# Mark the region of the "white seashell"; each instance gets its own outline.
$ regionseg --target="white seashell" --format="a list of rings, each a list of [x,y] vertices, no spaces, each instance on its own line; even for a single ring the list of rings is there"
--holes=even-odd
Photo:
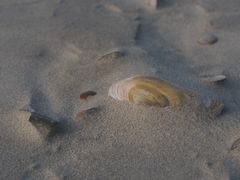
[[[207,76],[203,77],[202,81],[203,80],[205,82],[210,82],[214,83],[217,82],[221,82],[225,80],[226,78],[226,76],[224,75],[215,75],[211,76]]]
[[[114,84],[110,87],[108,95],[117,100],[123,101],[127,101],[132,102],[138,104],[143,104],[163,107],[171,105],[176,106],[181,104],[183,100],[183,99],[186,95],[184,92],[165,82],[161,80],[152,77],[142,76],[138,76],[134,77],[131,77],[118,82]]]

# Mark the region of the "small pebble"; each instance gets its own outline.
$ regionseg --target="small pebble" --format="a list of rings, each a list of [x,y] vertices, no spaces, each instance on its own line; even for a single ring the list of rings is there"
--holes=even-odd
[[[202,36],[198,41],[199,44],[204,45],[210,45],[215,44],[218,40],[217,36],[213,35],[215,34],[209,33],[207,33],[203,35]]]
[[[97,93],[93,91],[87,91],[80,94],[80,99],[86,100],[89,96],[95,96]]]

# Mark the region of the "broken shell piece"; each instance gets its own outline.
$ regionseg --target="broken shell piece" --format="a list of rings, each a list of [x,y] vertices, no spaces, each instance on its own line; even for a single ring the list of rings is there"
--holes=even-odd
[[[124,52],[117,50],[110,52],[104,55],[99,58],[98,57],[98,61],[104,61],[105,62],[120,58],[124,56],[125,55]]]
[[[202,36],[198,41],[199,44],[204,45],[211,45],[217,42],[218,40],[217,36],[213,35],[215,34],[209,33],[207,33],[203,35]]]
[[[87,91],[80,94],[80,99],[84,99],[85,100],[90,96],[95,96],[97,93],[93,91]]]
[[[211,76],[206,76],[201,79],[205,82],[215,83],[224,81],[226,78],[226,76],[224,75],[215,75]]]
[[[36,111],[31,108],[27,108],[26,110],[26,107],[31,107],[29,106],[24,106],[24,108],[20,109],[21,112],[26,114],[26,116],[29,121],[37,130],[44,138],[46,138],[50,136],[55,132],[56,128],[59,123],[59,122],[50,118],[35,112]]]
[[[117,100],[127,101],[132,102],[137,104],[141,104],[148,105],[164,107],[169,105],[176,106],[180,105],[183,101],[184,97],[187,97],[187,94],[164,81],[152,77],[142,76],[135,76],[137,77],[133,77],[126,79],[125,79],[114,84],[110,87],[108,95]]]
[[[212,99],[207,107],[208,110],[216,117],[222,114],[222,113],[224,109],[224,103],[222,101],[215,99],[213,101]]]

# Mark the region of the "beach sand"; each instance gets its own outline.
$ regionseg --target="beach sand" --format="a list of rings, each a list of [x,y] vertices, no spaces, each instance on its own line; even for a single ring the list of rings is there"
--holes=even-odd
[[[68,179],[77,179],[99,180],[114,179],[211,180],[240,180],[240,50],[240,0],[201,0],[197,1],[185,0],[159,0],[158,8],[142,0],[0,0],[0,6],[0,113],[0,179],[39,179],[43,180]],[[108,89],[114,82],[137,75],[152,76],[166,81],[192,94],[192,98],[178,107],[169,106],[164,108],[141,105],[116,100],[108,96]],[[48,129],[42,133],[30,121],[26,112],[18,111],[26,105],[30,106],[36,113],[58,122],[54,133],[46,137]],[[208,105],[214,98],[224,103],[224,111],[216,117],[209,110]],[[86,91],[95,91],[96,95],[80,100],[80,94]],[[116,51],[123,52],[118,58],[107,54]],[[219,76],[227,78],[223,81],[214,82]]]

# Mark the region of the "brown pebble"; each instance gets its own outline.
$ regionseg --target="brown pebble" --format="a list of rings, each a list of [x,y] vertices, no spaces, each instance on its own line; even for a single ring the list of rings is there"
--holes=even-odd
[[[93,91],[87,91],[80,94],[80,99],[86,100],[89,96],[95,96],[97,93]]]

